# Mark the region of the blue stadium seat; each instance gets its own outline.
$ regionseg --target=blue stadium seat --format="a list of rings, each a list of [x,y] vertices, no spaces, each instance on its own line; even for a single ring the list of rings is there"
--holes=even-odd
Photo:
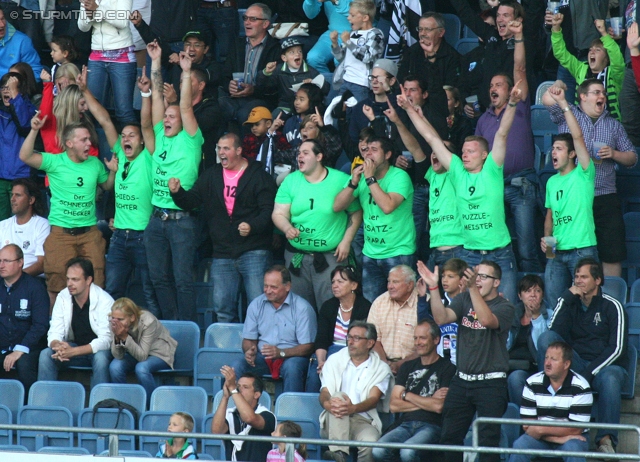
[[[203,460],[225,460],[225,458],[224,457],[220,458],[221,457],[216,458],[209,454],[207,453],[202,452],[198,453],[198,459]],[[221,440],[220,443],[222,443]]]
[[[627,256],[627,261],[622,263],[624,268],[627,268],[627,281],[631,284],[638,279],[638,269],[640,266],[640,212],[626,212],[623,217],[625,225]]]
[[[7,406],[12,414],[13,423],[16,423],[19,409],[23,406],[24,402],[25,392],[23,385],[20,381],[11,379],[0,379],[0,404]]]
[[[106,399],[117,399],[132,406],[137,409],[140,415],[147,410],[147,396],[146,391],[140,384],[98,384],[91,390],[89,403],[89,407],[92,408],[99,402]]]
[[[175,339],[178,343],[175,355],[173,369],[163,369],[157,372],[156,375],[165,376],[187,376],[192,377],[194,370],[194,357],[199,347],[200,337],[200,329],[196,323],[189,321],[168,321],[162,320],[162,324],[169,330],[171,337]]]
[[[147,411],[140,416],[139,425],[139,430],[152,431],[166,432],[169,424],[169,420],[173,412],[169,411]],[[164,442],[165,438],[154,436],[140,436],[140,449],[154,454],[158,453],[159,443]]]
[[[636,348],[633,344],[629,344],[627,353],[628,357],[628,364],[626,369],[629,377],[627,381],[622,388],[621,393],[621,397],[624,399],[633,399],[635,394],[635,386],[637,365],[638,357],[638,353]]]
[[[247,9],[238,9],[239,30],[239,35],[240,37],[244,37],[246,36],[244,27],[244,23],[242,17],[245,13],[246,13]]]
[[[119,448],[118,455],[120,456],[131,457],[148,458],[152,458],[155,456],[150,453],[146,451],[132,450],[120,450]],[[101,451],[99,455],[101,456],[105,456],[109,455],[109,449]]]
[[[278,421],[289,420],[296,422],[301,426],[303,433],[303,437],[316,438],[320,438],[320,431],[319,418],[323,409],[319,401],[319,393],[307,393],[287,392],[279,395],[276,401],[274,412]],[[314,445],[308,445],[308,450],[310,455],[317,458],[321,458],[321,447]]]
[[[443,14],[445,22],[445,32],[444,39],[454,48],[461,37],[462,27],[459,17],[454,14]]]
[[[472,38],[477,39],[478,37],[469,27],[465,25],[463,28],[462,38]]]
[[[226,452],[224,443],[222,440],[208,439],[202,439],[202,445],[201,454],[205,454],[211,457],[215,460],[226,460]],[[203,422],[204,428],[204,432],[209,433],[211,427],[212,415],[208,415]]]
[[[48,406],[55,403],[56,406],[61,406],[67,408],[71,413],[73,417],[73,421],[76,422],[79,414],[85,406],[85,389],[83,385],[77,382],[53,381],[36,381],[30,389],[28,399],[28,404],[35,406]]]
[[[244,324],[242,323],[213,323],[206,329],[204,340],[204,347],[242,350],[242,336]]]
[[[635,280],[631,286],[630,292],[629,303],[640,303],[640,279],[636,280]]]
[[[625,310],[627,314],[628,328],[629,333],[628,338],[629,344],[634,345],[638,350],[640,347],[640,303],[635,302],[625,304]]]
[[[87,449],[80,447],[62,447],[50,446],[46,446],[41,448],[36,452],[40,453],[59,454],[90,455],[91,453]]]
[[[242,350],[215,348],[203,348],[197,351],[196,356],[194,374],[194,385],[204,388],[208,396],[212,397],[221,390],[224,382],[224,378],[220,370],[222,366],[226,365],[233,366],[235,362],[245,357]]]
[[[67,408],[59,406],[29,406],[24,406],[19,410],[17,423],[21,425],[33,425],[63,427],[73,427],[74,425],[72,414]],[[45,446],[54,446],[73,447],[73,433],[69,432],[49,432],[39,431],[19,430],[17,433],[17,444],[26,446],[31,451],[36,451]]]
[[[271,411],[272,403],[271,396],[266,391],[261,394],[260,400],[259,398],[259,403]],[[212,409],[214,413],[220,404],[222,400],[223,395],[223,391],[221,390],[216,393],[213,401],[213,405]],[[228,399],[227,408],[235,407],[235,405],[232,399]],[[203,428],[207,431],[208,426]]]
[[[135,421],[133,415],[128,410],[108,409],[102,408],[97,410],[94,417],[94,412],[92,408],[87,408],[80,412],[78,426],[82,428],[95,428],[135,430]],[[99,454],[108,449],[108,443],[109,439],[107,434],[85,433],[78,433],[78,446],[85,448],[92,454]],[[119,435],[118,440],[119,448],[130,450],[135,450],[135,437],[128,435]]]
[[[155,389],[151,396],[150,411],[157,411],[186,412],[193,416],[196,426],[196,431],[200,430],[198,427],[206,414],[208,401],[207,393],[202,387],[194,386],[163,386]]]
[[[464,55],[468,53],[480,45],[477,38],[463,38],[459,40],[455,46],[456,50],[462,55]]]
[[[8,407],[4,405],[0,405],[0,424],[12,424],[13,422],[12,412]],[[8,429],[4,430],[0,430],[0,445],[10,445],[13,441],[13,430]]]
[[[0,445],[0,451],[3,452],[29,452],[29,450],[26,446],[22,445],[18,445],[18,444],[14,445],[8,444],[10,445]]]
[[[627,301],[627,284],[625,280],[619,277],[609,276],[605,276],[605,280],[602,289],[603,293],[608,295],[614,298],[624,305]]]
[[[558,126],[552,122],[548,111],[544,105],[533,105],[531,108],[531,119],[532,129],[534,137],[534,141],[543,153],[546,153],[552,147],[552,136],[558,133]]]
[[[536,91],[535,101],[535,105],[542,105],[542,97],[549,87],[554,86],[552,85],[556,82],[554,81],[545,81],[540,84],[539,85]]]

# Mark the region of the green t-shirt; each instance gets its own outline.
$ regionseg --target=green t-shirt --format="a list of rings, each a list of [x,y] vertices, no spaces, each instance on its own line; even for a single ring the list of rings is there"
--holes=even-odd
[[[403,255],[412,255],[415,251],[415,228],[412,211],[413,197],[414,192],[411,180],[407,173],[391,165],[384,177],[378,182],[382,190],[388,193],[396,193],[405,198],[396,209],[389,214],[385,214],[374,201],[363,175],[360,180],[357,188],[354,192],[354,196],[358,198],[363,209],[364,235],[365,240],[363,252],[368,258],[383,259]]]
[[[91,156],[86,160],[80,163],[73,162],[65,152],[58,154],[42,153],[42,162],[41,169],[47,173],[49,178],[51,194],[51,210],[48,218],[51,225],[69,228],[92,226],[97,223],[95,204],[96,186],[108,180],[108,173],[106,168],[98,158]]]
[[[572,250],[597,245],[593,213],[593,205],[595,186],[595,166],[591,160],[586,171],[579,165],[569,173],[565,175],[556,174],[548,180],[546,187],[545,207],[551,209],[553,220],[553,236],[557,239],[556,249],[561,250]]]
[[[337,213],[333,212],[334,199],[343,188],[346,181],[350,179],[349,175],[331,168],[327,168],[327,175],[320,183],[309,183],[302,172],[298,171],[289,174],[280,186],[274,201],[279,204],[290,204],[291,224],[300,230],[300,236],[290,241],[292,246],[304,252],[326,252],[335,250],[343,238],[347,225],[347,213],[343,211]],[[359,204],[355,200],[347,211],[352,212],[359,210]]]
[[[464,247],[471,250],[482,250],[489,251],[504,247],[511,242],[509,233],[505,220],[503,167],[496,164],[490,152],[481,170],[477,173],[470,173],[466,171],[461,159],[454,155],[451,161],[449,172],[457,194],[457,201],[463,227]]]
[[[204,139],[199,128],[194,136],[189,135],[184,129],[175,136],[169,138],[164,135],[164,125],[162,121],[154,126],[156,145],[153,157],[153,191],[152,204],[158,208],[179,209],[171,197],[168,185],[169,179],[173,177],[180,179],[181,185],[185,190],[190,190],[198,177],[198,167],[201,157],[201,149]]]
[[[457,202],[456,192],[448,172],[437,174],[430,166],[424,178],[429,182],[429,212],[430,234],[430,244],[431,248],[435,248],[443,246],[458,246],[464,244],[459,213],[456,206]]]
[[[154,167],[152,157],[146,148],[132,161],[128,161],[122,148],[119,136],[113,150],[118,159],[119,165],[115,180],[115,215],[114,226],[118,229],[131,229],[141,231],[146,228],[152,212],[152,172]]]

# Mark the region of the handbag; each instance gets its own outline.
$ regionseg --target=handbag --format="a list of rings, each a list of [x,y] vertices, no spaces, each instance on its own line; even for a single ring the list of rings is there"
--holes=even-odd
[[[286,38],[292,36],[309,36],[309,28],[308,23],[303,23],[299,22],[295,23],[287,22],[285,23],[274,23],[272,28],[270,28],[269,32],[273,37],[277,39],[281,39]]]

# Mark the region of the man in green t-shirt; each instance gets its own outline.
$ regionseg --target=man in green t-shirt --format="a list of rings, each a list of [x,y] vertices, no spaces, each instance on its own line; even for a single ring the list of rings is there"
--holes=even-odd
[[[548,259],[545,271],[545,297],[548,307],[553,308],[564,291],[571,286],[578,260],[587,257],[598,258],[593,209],[595,190],[595,166],[587,149],[581,128],[577,120],[565,98],[564,90],[552,85],[544,96],[544,103],[548,105],[558,104],[562,110],[570,132],[556,135],[553,142],[552,155],[553,167],[559,172],[549,179],[546,186],[545,206],[547,210],[544,227],[544,235],[556,237],[556,248],[553,258]],[[544,237],[541,241],[542,250],[547,252],[547,246]]]
[[[155,41],[147,44],[147,51],[152,60],[151,79],[151,105],[145,104],[142,109],[144,139],[148,150],[153,154],[152,179],[153,183],[152,198],[153,212],[144,234],[144,238],[150,275],[157,297],[162,319],[197,320],[192,272],[193,261],[197,242],[196,234],[197,220],[189,211],[183,210],[174,203],[169,190],[169,178],[179,178],[184,189],[191,189],[197,179],[199,163],[202,151],[203,137],[196,120],[192,106],[191,59],[185,52],[180,52],[180,66],[182,70],[179,105],[172,104],[165,108],[163,98],[163,84],[161,70],[161,49]],[[153,136],[149,132],[149,118],[153,125]],[[149,98],[149,93],[145,92],[142,100]]]
[[[372,137],[367,141],[368,149],[364,155],[364,163],[353,169],[352,175],[346,186],[335,198],[334,211],[344,211],[357,197],[363,210],[364,232],[365,243],[363,250],[363,292],[366,299],[373,301],[380,295],[386,291],[389,272],[394,267],[402,264],[413,267],[415,263],[415,229],[412,212],[413,196],[413,185],[410,178],[406,172],[389,164],[393,149],[393,143],[386,137]]]
[[[45,258],[44,267],[51,303],[55,302],[58,293],[67,286],[65,264],[73,258],[83,257],[91,261],[94,267],[94,283],[100,286],[104,285],[105,251],[105,242],[96,225],[95,198],[97,185],[106,190],[112,189],[118,165],[117,160],[106,161],[109,174],[97,158],[88,155],[91,147],[90,132],[82,122],[74,122],[66,126],[63,131],[62,142],[66,150],[63,154],[55,154],[34,152],[34,144],[39,131],[45,123],[46,116],[41,120],[38,113],[31,119],[31,130],[20,150],[20,159],[32,168],[43,170],[48,173],[52,195],[49,219],[51,231],[44,243]]]
[[[514,119],[517,104],[523,96],[518,83],[512,89],[507,106],[494,139],[493,150],[489,152],[487,140],[478,136],[468,136],[462,148],[462,159],[450,152],[430,123],[415,110],[404,94],[398,96],[398,104],[406,110],[414,125],[431,146],[439,161],[449,173],[449,177],[457,193],[457,204],[463,228],[464,250],[460,257],[473,268],[484,260],[495,261],[500,267],[502,273],[500,291],[509,300],[516,300],[516,288],[517,268],[505,219],[503,166],[506,152],[506,140]]]

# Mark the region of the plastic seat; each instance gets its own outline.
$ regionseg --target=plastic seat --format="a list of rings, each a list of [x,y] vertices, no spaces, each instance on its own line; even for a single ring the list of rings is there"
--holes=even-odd
[[[531,108],[531,123],[535,144],[539,147],[542,152],[546,152],[552,147],[552,136],[558,134],[558,126],[552,122],[550,115],[547,109],[544,105],[533,105]]]
[[[173,413],[172,411],[146,411],[141,415],[139,422],[139,430],[152,431],[166,432],[167,430],[170,418]],[[160,442],[164,442],[165,438],[154,436],[140,436],[140,449],[155,454],[157,453]]]
[[[92,454],[86,449],[81,447],[62,447],[50,446],[46,446],[41,448],[36,452],[40,453],[63,454],[88,455]]]
[[[221,367],[225,365],[233,366],[236,362],[244,357],[242,350],[212,348],[201,348],[197,353],[195,362],[194,377],[194,385],[204,388],[208,396],[213,396],[222,389],[224,381],[224,377],[220,371]]]
[[[625,280],[619,277],[611,276],[605,276],[604,286],[602,284],[602,289],[603,293],[608,295],[614,298],[624,305],[627,301],[627,284]]]
[[[108,409],[98,409],[94,416],[94,412],[92,408],[87,408],[80,412],[78,426],[82,428],[95,428],[135,430],[135,420],[132,414],[128,410]],[[78,433],[78,446],[85,448],[92,454],[99,454],[108,449],[108,444],[109,438],[108,434],[84,433]],[[128,450],[135,450],[135,437],[128,435],[118,435],[119,447]]]
[[[626,369],[628,373],[628,379],[622,388],[621,393],[621,397],[624,399],[633,399],[635,394],[635,388],[636,374],[638,355],[636,347],[632,344],[629,344],[627,352],[628,358],[628,364]]]
[[[17,423],[18,410],[23,406],[24,402],[25,392],[23,385],[20,381],[11,379],[0,379],[0,404],[7,406],[12,414],[13,423]]]
[[[202,439],[202,448],[201,452],[210,456],[215,460],[226,460],[226,452],[225,448],[224,441],[220,440],[208,439]],[[210,432],[212,420],[213,420],[213,414],[206,416],[203,422],[203,432]],[[214,411],[218,408],[216,407],[218,406],[214,407]]]
[[[303,437],[316,438],[320,438],[320,431],[319,418],[323,409],[319,401],[319,393],[312,393],[287,392],[281,394],[277,399],[275,405],[275,414],[278,422],[285,420],[291,420],[301,425]],[[321,458],[321,447],[314,445],[308,445],[308,450],[310,455],[317,458]]]
[[[469,27],[465,25],[463,28],[462,38],[472,38],[477,39],[478,37]]]
[[[73,427],[74,425],[72,414],[67,408],[59,406],[32,406],[28,405],[21,408],[18,413],[17,423],[23,425],[33,425],[63,427]],[[39,431],[19,430],[17,433],[17,444],[26,446],[31,451],[36,451],[45,446],[73,447],[73,433],[69,432],[49,432]]]
[[[628,330],[628,340],[629,344],[635,346],[637,350],[640,346],[640,303],[629,303],[625,305],[625,310],[627,314]]]
[[[152,458],[155,456],[150,453],[146,451],[132,450],[119,450],[118,453],[119,456],[137,457],[144,458]],[[105,456],[109,455],[109,449],[101,451],[99,455],[101,456]]]
[[[194,371],[194,357],[199,347],[200,339],[200,330],[197,324],[191,321],[164,321],[163,319],[162,323],[169,331],[172,338],[176,340],[178,344],[175,354],[173,369],[163,369],[155,373],[161,376],[166,375],[188,376],[191,377]]]
[[[272,406],[272,400],[270,395],[266,391],[261,394],[259,401],[259,405],[260,404],[270,410],[271,410]],[[223,391],[221,390],[216,393],[213,401],[213,405],[212,409],[215,414],[215,410],[216,411],[222,400],[223,395]],[[227,404],[227,408],[235,407],[233,399],[229,399]],[[205,426],[205,432],[208,427]]]
[[[117,399],[136,408],[140,415],[147,410],[147,394],[145,389],[139,384],[98,384],[91,390],[89,403],[89,407],[92,408],[99,402],[103,400],[112,398]]]
[[[455,46],[456,50],[462,55],[464,55],[468,53],[474,49],[479,46],[479,42],[477,38],[463,38],[458,40],[457,44]]]
[[[13,418],[11,410],[5,405],[0,405],[0,424],[13,424]],[[7,429],[3,430],[0,430],[0,445],[10,445],[13,441],[13,430]]]
[[[162,386],[155,389],[151,396],[150,411],[188,412],[194,419],[196,427],[196,431],[200,431],[198,427],[206,414],[207,410],[208,399],[206,391],[202,387],[194,386]]]
[[[623,217],[625,225],[626,240],[627,256],[627,260],[622,263],[623,267],[627,268],[627,280],[631,284],[638,279],[638,269],[640,266],[640,212],[626,212]]]
[[[7,444],[9,445],[0,445],[0,451],[5,452],[29,452],[29,450],[26,446],[17,444],[15,445]]]
[[[461,37],[462,25],[459,17],[454,14],[443,14],[445,22],[445,30],[444,39],[454,48]]]
[[[630,296],[628,302],[631,303],[640,303],[640,279],[633,281],[630,291]]]
[[[214,348],[242,350],[242,336],[244,324],[240,323],[213,323],[206,329],[204,340],[204,347]]]
[[[554,81],[543,81],[538,87],[536,91],[535,104],[538,105],[542,105],[542,97],[549,87],[554,86],[552,85],[556,82]]]
[[[35,406],[48,406],[53,404],[67,408],[71,413],[73,417],[73,421],[76,422],[79,414],[85,406],[85,389],[83,385],[77,382],[49,381],[36,381],[30,389],[28,399],[28,404]]]

